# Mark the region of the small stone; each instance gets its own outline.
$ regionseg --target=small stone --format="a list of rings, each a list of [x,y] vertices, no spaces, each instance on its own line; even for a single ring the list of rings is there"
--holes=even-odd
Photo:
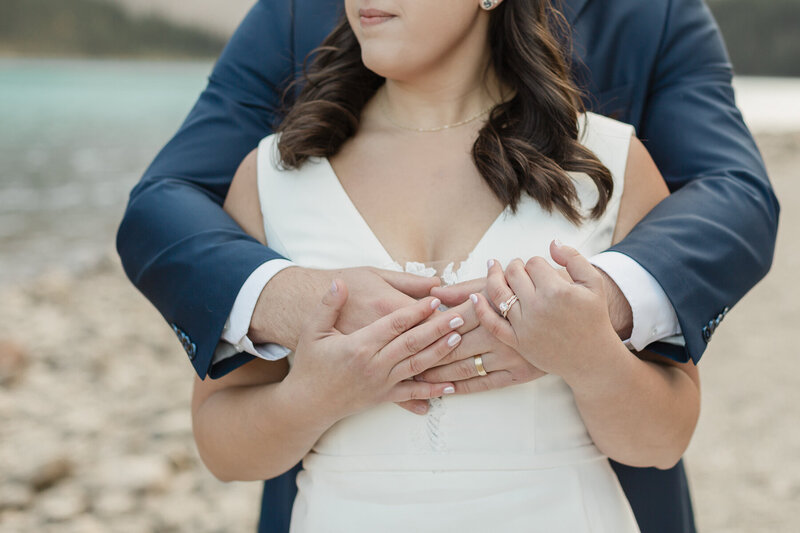
[[[95,513],[106,518],[110,518],[129,513],[135,510],[137,506],[136,498],[131,493],[120,491],[105,491],[92,501],[92,508]]]
[[[14,385],[20,382],[29,364],[29,357],[25,350],[20,346],[10,341],[0,341],[0,385],[5,385],[7,386]]]
[[[81,514],[86,510],[87,506],[86,500],[83,494],[74,487],[61,487],[44,493],[36,500],[33,512],[51,522],[62,522],[68,520]]]
[[[167,459],[160,456],[130,456],[107,461],[96,466],[90,477],[98,490],[117,490],[135,493],[148,492],[161,492],[167,487],[172,476],[172,471]]]
[[[29,487],[21,483],[11,483],[0,485],[0,512],[8,510],[19,510],[27,508],[30,504],[33,498],[33,492]]]
[[[71,460],[65,457],[59,457],[43,464],[36,468],[30,478],[30,485],[35,491],[40,492],[52,487],[61,481],[71,476],[74,470],[74,465]]]

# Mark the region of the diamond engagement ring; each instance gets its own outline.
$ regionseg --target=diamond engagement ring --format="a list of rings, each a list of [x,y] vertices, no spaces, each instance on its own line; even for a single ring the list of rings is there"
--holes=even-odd
[[[504,302],[499,305],[499,309],[503,318],[506,319],[509,311],[514,304],[518,301],[517,295],[514,295]]]

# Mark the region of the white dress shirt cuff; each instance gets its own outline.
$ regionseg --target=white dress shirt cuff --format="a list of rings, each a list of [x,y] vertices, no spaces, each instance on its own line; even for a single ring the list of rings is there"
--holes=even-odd
[[[655,278],[638,263],[627,255],[609,250],[589,258],[591,263],[605,272],[617,285],[631,306],[633,318],[633,325],[630,339],[625,341],[628,346],[640,351],[653,342],[660,341],[683,346],[685,343],[676,313],[666,294]]]
[[[215,351],[212,364],[216,364],[223,360],[243,352],[271,361],[278,360],[288,355],[292,351],[280,344],[268,343],[255,345],[247,336],[258,299],[267,283],[279,272],[294,265],[290,260],[276,259],[264,263],[255,270],[247,279],[240,290],[234,303],[223,330],[220,342]]]

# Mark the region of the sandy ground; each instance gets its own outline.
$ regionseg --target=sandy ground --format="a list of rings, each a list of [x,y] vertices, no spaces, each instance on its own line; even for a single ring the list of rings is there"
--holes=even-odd
[[[74,276],[54,272],[21,286],[0,288],[0,531],[81,532],[198,532],[253,531],[257,517],[261,484],[222,484],[207,473],[197,457],[191,434],[189,408],[192,368],[170,329],[124,277],[112,251],[96,266]],[[701,422],[686,458],[701,532],[794,532],[800,529],[800,364],[793,333],[800,319],[795,276],[800,270],[800,179],[800,134],[759,137],[783,208],[777,252],[772,272],[731,313],[719,329],[701,364],[704,403]]]

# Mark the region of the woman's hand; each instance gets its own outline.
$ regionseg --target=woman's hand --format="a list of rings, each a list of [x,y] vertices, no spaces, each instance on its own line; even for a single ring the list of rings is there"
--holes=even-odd
[[[437,366],[426,371],[416,378],[430,383],[453,382],[456,390],[456,394],[465,394],[501,388],[512,385],[527,383],[546,374],[531,364],[515,350],[498,339],[480,324],[472,304],[466,296],[467,301],[450,309],[464,318],[465,324],[458,330],[463,339],[456,348],[439,362]],[[475,359],[480,354],[482,363],[487,374],[483,376],[479,375]]]
[[[347,287],[338,278],[322,299],[322,304],[301,334],[291,371],[284,381],[285,385],[315,403],[315,408],[321,416],[332,423],[342,418],[383,402],[400,402],[415,399],[428,399],[456,392],[452,383],[431,384],[408,380],[435,365],[458,345],[462,337],[454,331],[463,324],[463,318],[453,312],[441,313],[425,322],[439,306],[439,300],[429,297],[402,308],[348,335],[344,335],[334,327],[348,298]]]
[[[557,245],[554,241],[550,247],[551,255],[558,264],[565,267],[572,281],[568,280],[542,257],[534,257],[524,264],[519,258],[511,262],[504,273],[497,261],[491,261],[487,278],[487,291],[490,301],[484,296],[475,294],[470,296],[481,324],[500,340],[521,354],[533,365],[545,372],[559,375],[571,384],[602,364],[602,355],[612,351],[603,349],[620,343],[609,318],[603,280],[595,268],[574,248]],[[515,294],[519,300],[508,310],[507,321],[494,310]]]

